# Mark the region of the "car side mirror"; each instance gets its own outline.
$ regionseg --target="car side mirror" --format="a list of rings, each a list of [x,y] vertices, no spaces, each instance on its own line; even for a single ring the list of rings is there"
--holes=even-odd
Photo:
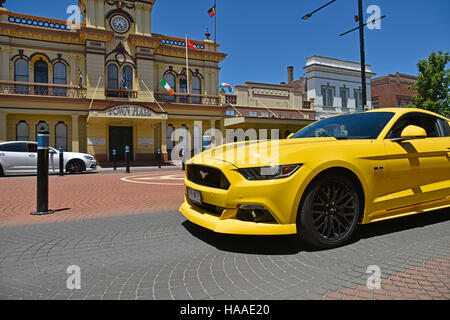
[[[426,131],[422,128],[417,126],[412,125],[408,125],[410,126],[405,127],[402,132],[400,138],[395,138],[390,140],[394,142],[399,142],[407,140],[416,139],[422,139],[427,137],[427,135]]]

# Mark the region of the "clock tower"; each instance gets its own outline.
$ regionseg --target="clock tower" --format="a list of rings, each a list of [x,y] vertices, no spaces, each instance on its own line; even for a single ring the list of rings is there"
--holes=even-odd
[[[155,0],[150,1],[148,0],[79,0],[79,5],[84,16],[84,21],[87,27],[113,31],[117,34],[125,35],[126,34],[133,34],[151,36],[151,13]]]

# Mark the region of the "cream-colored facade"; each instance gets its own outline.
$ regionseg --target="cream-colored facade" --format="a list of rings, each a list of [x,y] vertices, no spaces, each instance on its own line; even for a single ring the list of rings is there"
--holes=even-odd
[[[220,63],[227,55],[218,51],[219,45],[208,39],[201,41],[191,40],[198,50],[189,49],[189,85],[187,87],[185,39],[152,33],[151,14],[156,1],[80,0],[78,4],[84,19],[79,28],[68,25],[63,21],[11,12],[4,8],[0,8],[0,142],[25,139],[35,140],[37,123],[46,122],[50,132],[50,145],[68,150],[92,153],[100,163],[110,162],[113,148],[121,155],[126,144],[130,146],[134,161],[149,162],[155,160],[159,151],[166,161],[176,141],[171,141],[171,132],[178,128],[186,127],[193,137],[195,121],[201,121],[202,130],[217,128],[223,132],[228,128],[255,126],[261,128],[275,128],[295,130],[310,122],[312,110],[304,110],[301,96],[292,89],[274,85],[248,83],[236,88],[236,95],[228,95],[218,90]],[[175,91],[171,97],[159,83],[163,76]]]

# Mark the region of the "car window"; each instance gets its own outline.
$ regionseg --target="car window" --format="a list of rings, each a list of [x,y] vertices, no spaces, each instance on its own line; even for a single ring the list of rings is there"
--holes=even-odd
[[[315,137],[334,137],[338,139],[376,139],[385,126],[394,115],[392,112],[364,112],[358,113],[348,114],[326,118],[310,125],[301,130],[289,139]]]
[[[28,152],[28,147],[27,149],[26,143],[8,143],[0,146],[0,151],[21,152]]]
[[[29,143],[27,144],[28,146],[28,152],[37,152],[37,144],[33,143]]]
[[[442,131],[442,135],[447,137],[450,136],[450,128],[449,123],[442,119],[439,119],[438,121]]]
[[[388,139],[397,138],[401,137],[402,130],[410,125],[417,126],[423,128],[426,132],[428,137],[439,137],[444,136],[442,127],[439,123],[439,118],[428,115],[421,113],[411,113],[403,116],[395,123],[393,127],[389,133],[386,137]]]

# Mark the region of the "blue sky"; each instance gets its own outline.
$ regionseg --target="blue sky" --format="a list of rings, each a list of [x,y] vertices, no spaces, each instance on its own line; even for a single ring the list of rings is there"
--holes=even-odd
[[[356,26],[354,16],[357,12],[357,0],[339,0],[315,14],[308,21],[302,21],[301,17],[328,2],[330,0],[287,0],[278,2],[265,0],[217,0],[217,40],[221,45],[220,50],[228,55],[221,65],[220,80],[234,85],[243,84],[247,81],[257,82],[278,83],[287,80],[286,66],[294,65],[294,78],[303,77],[306,58],[314,54],[348,60],[359,61],[359,37],[356,31],[341,38],[339,34]],[[364,6],[378,5],[386,18],[382,20],[380,30],[366,30],[366,63],[371,64],[373,72],[380,76],[397,72],[417,74],[416,65],[419,59],[424,59],[433,51],[450,51],[450,0],[363,0]],[[209,18],[207,11],[213,4],[215,0],[157,0],[152,15],[152,32],[181,37],[187,34],[191,40],[204,40],[206,28],[213,34],[214,27],[213,19]],[[62,19],[67,19],[66,8],[72,4],[77,4],[77,0],[40,0],[38,4],[29,0],[6,0],[5,7],[10,11]],[[370,16],[365,12],[365,20]]]

